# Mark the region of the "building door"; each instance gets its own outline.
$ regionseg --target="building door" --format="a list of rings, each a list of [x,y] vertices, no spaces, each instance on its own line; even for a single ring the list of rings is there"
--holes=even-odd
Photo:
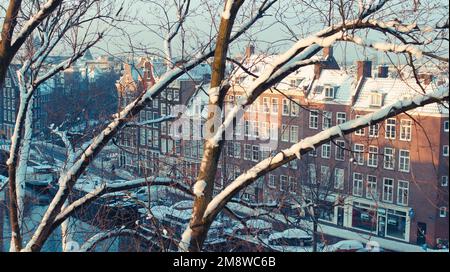
[[[417,244],[420,245],[424,245],[426,242],[426,237],[427,227],[426,223],[420,222],[418,222],[417,225],[418,226],[417,233]]]
[[[338,207],[337,216],[337,225],[340,226],[344,226],[344,208],[342,207]]]

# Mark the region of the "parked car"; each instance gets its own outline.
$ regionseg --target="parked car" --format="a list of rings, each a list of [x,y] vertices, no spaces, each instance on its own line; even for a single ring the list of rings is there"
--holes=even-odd
[[[355,240],[343,240],[332,245],[326,246],[325,245],[324,251],[327,252],[356,252],[365,248],[362,242]]]

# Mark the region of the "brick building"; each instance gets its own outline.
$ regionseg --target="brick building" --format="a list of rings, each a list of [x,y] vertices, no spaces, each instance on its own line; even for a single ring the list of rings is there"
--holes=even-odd
[[[292,208],[311,200],[311,190],[318,190],[321,202],[319,216],[322,222],[392,240],[421,245],[425,243],[431,246],[448,243],[448,130],[448,105],[433,104],[398,116],[387,121],[324,145],[304,158],[277,169],[243,192],[240,198],[250,201],[269,203],[275,201],[293,204]],[[388,67],[379,66],[376,74],[373,70],[371,61],[357,61],[355,74],[348,73],[339,68],[334,59],[332,49],[324,49],[324,55],[330,56],[325,63],[303,68],[290,75],[275,87],[264,92],[245,113],[242,128],[235,128],[235,135],[245,134],[244,140],[227,141],[223,154],[220,187],[271,154],[272,150],[263,149],[260,138],[263,134],[278,135],[279,143],[276,150],[284,149],[304,138],[314,135],[323,130],[374,111],[401,99],[433,90],[438,82],[429,75],[420,75],[426,90],[421,89],[414,79],[403,80],[390,77]],[[234,77],[234,84],[228,95],[228,101],[232,103],[245,95],[246,88],[254,79],[239,68]],[[245,62],[253,73],[261,72],[265,65],[270,65],[273,56],[249,54]],[[271,118],[260,114],[256,119],[252,111],[276,116]]]

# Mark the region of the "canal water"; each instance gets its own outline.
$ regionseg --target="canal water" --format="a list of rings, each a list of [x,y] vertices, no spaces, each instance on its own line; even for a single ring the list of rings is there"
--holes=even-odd
[[[25,242],[29,241],[34,231],[37,227],[41,219],[47,208],[50,201],[49,197],[38,197],[27,189],[27,195],[25,203],[25,208],[23,224],[23,238]],[[8,210],[6,206],[5,195],[5,190],[0,193],[0,252],[5,252],[9,251],[11,235]],[[100,232],[98,228],[75,218],[71,218],[70,223],[71,233],[73,233],[73,240],[79,245],[81,245],[94,235]],[[44,252],[62,252],[61,228],[57,228],[51,235],[41,250]],[[104,252],[118,252],[119,250],[120,238],[107,241],[101,243],[96,247],[95,251]]]

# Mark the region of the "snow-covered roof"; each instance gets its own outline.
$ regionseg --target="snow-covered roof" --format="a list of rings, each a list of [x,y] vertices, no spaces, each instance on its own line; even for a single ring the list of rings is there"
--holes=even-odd
[[[372,92],[379,92],[382,96],[383,106],[392,104],[403,99],[409,99],[420,94],[423,94],[423,91],[414,79],[403,80],[398,78],[367,78],[362,85],[357,99],[354,105],[355,109],[371,109],[370,100]],[[441,105],[434,103],[416,109],[412,112],[432,114],[448,114],[448,102],[445,108]],[[433,91],[438,87],[432,83],[426,87],[425,92],[428,93]]]
[[[323,70],[320,76],[314,83],[308,96],[308,99],[315,101],[326,101],[325,88],[328,86],[334,88],[334,99],[329,101],[333,103],[344,104],[350,104],[351,102],[352,92],[355,87],[355,78],[349,74],[342,70]]]
[[[246,222],[247,227],[253,229],[270,229],[272,228],[272,224],[264,220],[258,219],[251,219]]]
[[[299,229],[287,229],[286,231],[280,232],[275,233],[269,236],[268,240],[274,240],[282,238],[287,239],[291,239],[295,238],[300,239],[309,239],[312,237],[306,231]]]

